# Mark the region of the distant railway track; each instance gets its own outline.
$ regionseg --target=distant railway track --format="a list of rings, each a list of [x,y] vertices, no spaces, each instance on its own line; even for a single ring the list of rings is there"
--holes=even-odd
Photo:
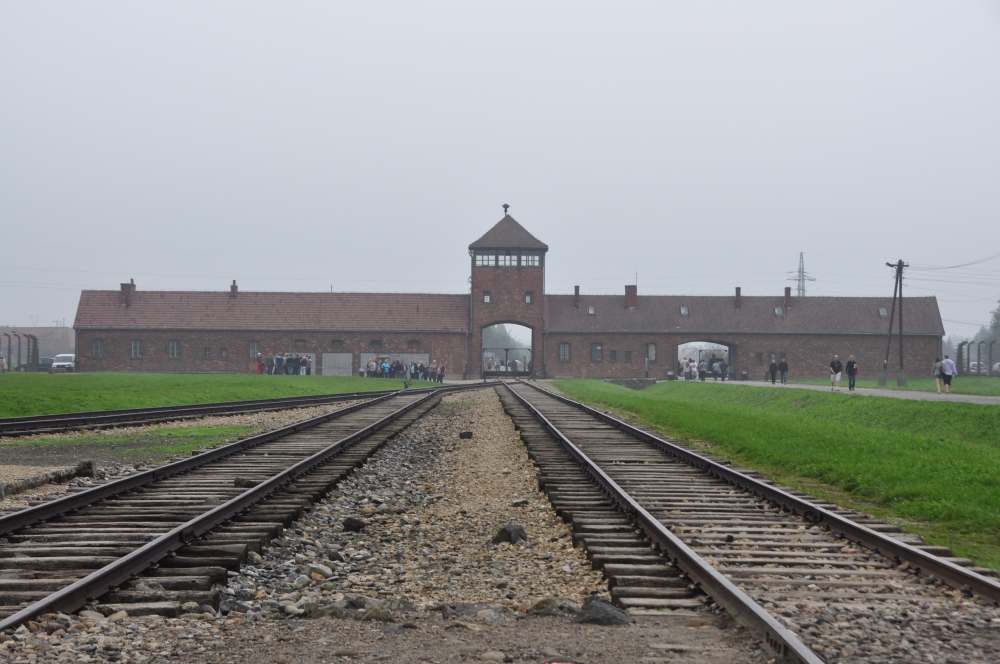
[[[171,406],[137,409],[113,410],[8,418],[0,418],[0,437],[13,437],[70,431],[150,424],[199,418],[208,416],[293,409],[369,398],[394,392],[394,390],[292,397],[205,404]],[[417,394],[427,393],[437,388],[419,388],[410,391]]]
[[[1000,601],[1000,587],[991,570],[973,567],[971,561],[951,557],[948,548],[928,546],[918,537],[902,534],[898,527],[787,491],[601,412],[520,381],[499,389],[501,399],[541,471],[540,484],[559,514],[573,523],[576,543],[586,546],[595,567],[603,568],[614,602],[633,611],[676,609],[714,603],[728,611],[741,624],[763,635],[770,648],[787,660],[815,664],[825,661],[809,645],[822,644],[820,630],[803,617],[816,610],[836,612],[842,633],[863,626],[868,632],[892,621],[881,633],[889,634],[906,620],[907,609],[956,611],[961,599],[975,596],[993,603]],[[948,626],[929,620],[919,631],[952,639]],[[991,624],[975,625],[989,639]],[[941,583],[959,590],[948,595],[942,591]]]
[[[315,418],[252,437],[0,518],[0,599],[0,630],[11,628],[46,613],[75,611],[96,601],[105,613],[126,608],[131,615],[150,614],[177,615],[186,601],[218,606],[216,583],[225,583],[228,572],[238,570],[250,551],[257,552],[323,494],[386,441],[433,407],[445,393],[481,388],[477,385],[363,395],[368,399]]]

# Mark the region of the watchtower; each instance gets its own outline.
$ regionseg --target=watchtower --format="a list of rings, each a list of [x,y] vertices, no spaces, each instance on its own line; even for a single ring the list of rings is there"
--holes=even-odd
[[[531,329],[534,370],[537,375],[543,375],[542,338],[543,324],[545,256],[549,247],[528,232],[508,213],[505,205],[505,216],[479,239],[468,246],[471,260],[471,295],[470,314],[473,342],[470,357],[472,375],[480,375],[484,328],[503,323],[519,324]]]

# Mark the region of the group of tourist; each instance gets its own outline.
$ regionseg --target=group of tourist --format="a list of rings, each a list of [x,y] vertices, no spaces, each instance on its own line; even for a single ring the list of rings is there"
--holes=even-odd
[[[508,360],[489,358],[486,363],[486,370],[491,371],[505,371],[516,372],[526,370],[530,372],[533,364],[529,361],[526,366],[523,362],[513,358]]]
[[[257,373],[271,375],[313,375],[314,362],[311,356],[291,353],[278,354],[264,358],[261,354],[257,354]]]
[[[445,363],[432,362],[429,366],[421,362],[407,362],[396,360],[390,362],[388,358],[384,358],[380,361],[377,357],[372,357],[362,369],[362,373],[365,377],[374,378],[387,378],[402,379],[408,381],[412,379],[443,383],[445,372]]]
[[[710,371],[714,381],[724,381],[728,379],[729,366],[725,359],[720,359],[713,356],[709,361],[703,360],[697,361],[692,358],[685,358],[680,366],[685,381],[696,380],[705,381]]]

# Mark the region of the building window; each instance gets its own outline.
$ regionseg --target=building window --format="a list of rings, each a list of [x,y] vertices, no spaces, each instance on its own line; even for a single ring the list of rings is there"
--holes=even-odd
[[[774,311],[775,316],[780,317],[784,316],[784,312],[782,307],[776,307],[775,306]]]
[[[755,353],[755,360],[756,364],[761,365],[765,364],[764,363],[764,355],[762,352],[759,352]]]
[[[652,362],[656,361],[656,343],[646,343],[646,358]]]
[[[597,362],[602,361],[602,343],[591,343],[591,355],[592,361]]]
[[[492,254],[483,254],[477,253],[475,257],[477,267],[491,267],[496,265],[496,256]]]
[[[885,318],[887,318],[889,315],[887,308],[882,307],[878,309],[878,310],[880,317]]]
[[[207,359],[211,357],[211,350],[208,346],[203,349],[204,358]]]
[[[609,362],[614,363],[618,362],[617,361],[617,351],[615,350],[610,350],[609,353]]]
[[[134,339],[131,343],[131,357],[136,358],[142,358],[143,343],[141,339]]]
[[[378,339],[372,339],[369,343],[370,347],[378,349],[378,348],[382,348],[382,340]]]
[[[624,352],[624,362],[627,363],[631,363],[632,361],[632,352],[633,351],[629,350]]]
[[[589,306],[588,309],[588,314],[591,315],[595,315],[596,311],[594,306]]]
[[[421,341],[418,339],[412,339],[408,341],[408,347],[413,348],[417,348],[421,347]]]
[[[689,308],[685,306],[681,306],[683,307],[680,307],[680,314],[683,316],[688,316],[689,314]]]
[[[220,348],[220,357],[224,359],[227,358],[228,353],[226,348]]]
[[[92,356],[96,358],[104,358],[104,341],[101,339],[94,339],[92,346]]]
[[[307,344],[305,339],[298,339],[294,340],[294,346],[297,348],[302,348],[306,347]]]
[[[249,341],[249,355],[250,359],[256,359],[260,352],[260,341]]]
[[[564,362],[569,362],[571,357],[570,352],[570,343],[564,342],[559,344],[559,361]]]
[[[180,344],[179,340],[170,340],[168,344],[168,358],[180,358]]]
[[[530,305],[532,302],[533,297],[533,293],[531,292],[526,292],[525,295],[525,303]]]
[[[537,254],[521,254],[521,267],[536,267],[540,265],[540,256]]]
[[[515,266],[517,257],[507,254],[502,254],[498,256],[498,265],[504,267],[508,267]]]
[[[491,295],[489,291],[485,291],[484,293],[483,291],[483,302],[486,303],[490,303],[491,299]]]
[[[344,340],[340,339],[336,339],[332,340],[331,345],[334,348],[343,348],[345,344]]]

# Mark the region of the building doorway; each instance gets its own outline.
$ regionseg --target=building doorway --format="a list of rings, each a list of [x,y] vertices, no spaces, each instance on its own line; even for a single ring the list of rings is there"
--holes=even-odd
[[[677,347],[677,369],[679,380],[700,380],[699,368],[704,361],[707,372],[704,380],[727,379],[739,378],[737,368],[733,363],[735,355],[734,350],[728,345],[710,341],[696,341],[682,344]],[[685,372],[685,362],[695,367]],[[718,377],[713,371],[714,364],[719,366]]]
[[[483,377],[528,377],[535,371],[532,355],[532,329],[525,326],[507,323],[492,325],[482,329],[482,347],[481,370]]]

